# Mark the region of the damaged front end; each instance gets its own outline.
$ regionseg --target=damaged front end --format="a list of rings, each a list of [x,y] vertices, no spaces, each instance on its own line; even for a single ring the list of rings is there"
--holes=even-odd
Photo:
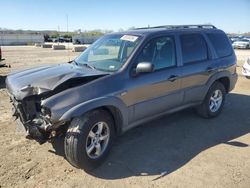
[[[49,67],[43,67],[22,71],[8,75],[6,79],[6,86],[11,102],[13,105],[13,115],[17,122],[18,127],[22,127],[26,134],[26,138],[34,139],[41,144],[52,138],[60,135],[65,132],[66,126],[61,126],[68,123],[68,122],[56,120],[51,120],[52,113],[50,109],[42,105],[42,102],[59,93],[70,89],[71,88],[83,85],[106,75],[106,73],[98,71],[81,68],[68,64]]]
[[[55,125],[54,125],[50,122],[51,116],[50,110],[45,108],[46,107],[41,107],[41,98],[37,96],[28,97],[25,99],[21,101],[17,101],[13,95],[10,98],[12,105],[13,103],[13,114],[12,114],[17,122],[18,129],[24,131],[25,131],[26,137],[26,138],[35,140],[42,144],[50,139],[59,135],[62,134],[64,130],[62,128],[58,129],[63,125],[67,123],[65,122],[59,122]]]

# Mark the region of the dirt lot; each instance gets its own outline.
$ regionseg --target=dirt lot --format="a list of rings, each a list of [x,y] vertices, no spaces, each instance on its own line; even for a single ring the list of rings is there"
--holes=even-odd
[[[0,187],[116,187],[231,187],[250,187],[250,118],[249,114],[250,104],[250,81],[240,75],[236,88],[229,94],[222,114],[217,118],[208,120],[197,117],[192,110],[187,110],[147,123],[128,132],[116,140],[110,155],[105,163],[98,169],[88,174],[82,170],[73,167],[63,158],[62,141],[40,145],[33,141],[27,140],[15,132],[15,123],[11,118],[11,108],[3,83],[4,77],[9,71],[44,64],[65,62],[79,54],[64,50],[60,51],[30,47],[3,47],[2,51],[7,64],[11,64],[12,68],[0,68]],[[237,54],[240,67],[245,58],[250,55],[250,50],[238,50]]]

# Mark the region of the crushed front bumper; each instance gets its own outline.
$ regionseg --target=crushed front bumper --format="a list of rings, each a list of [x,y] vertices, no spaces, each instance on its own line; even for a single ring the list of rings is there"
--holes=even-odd
[[[15,117],[17,131],[23,134],[28,139],[32,139],[36,141],[41,144],[45,143],[45,142],[50,140],[55,137],[60,136],[64,134],[67,128],[68,122],[63,121],[55,123],[55,124],[50,123],[46,116],[39,115],[36,117],[32,119],[28,119],[23,108],[23,105],[12,97],[11,96],[11,101],[13,105],[13,117]]]
[[[28,119],[24,109],[23,108],[23,104],[15,99],[12,95],[9,94],[11,103],[12,103],[12,116],[14,117],[16,124],[16,131],[19,133],[23,134],[28,139],[33,139],[40,143],[41,144],[45,143],[50,137],[49,138],[50,133],[46,131],[47,124],[45,127],[46,122],[41,119],[38,120],[37,118],[35,119],[36,121]]]
[[[18,119],[15,119],[16,125],[16,130],[17,132],[22,134],[28,139],[36,140],[39,144],[41,144],[45,143],[48,139],[48,137],[38,128],[40,127],[33,125],[35,126],[29,126],[25,125],[21,122],[20,118],[16,118]]]

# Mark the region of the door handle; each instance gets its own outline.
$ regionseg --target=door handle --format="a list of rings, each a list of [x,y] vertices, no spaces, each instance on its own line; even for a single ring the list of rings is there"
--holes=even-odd
[[[174,82],[177,78],[178,80],[178,76],[176,75],[171,75],[168,79],[168,81]]]
[[[209,73],[210,73],[214,71],[215,69],[211,67],[209,67],[205,70]]]

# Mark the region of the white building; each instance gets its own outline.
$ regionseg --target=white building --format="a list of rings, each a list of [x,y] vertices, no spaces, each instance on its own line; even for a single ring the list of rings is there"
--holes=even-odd
[[[40,43],[44,42],[44,36],[41,34],[15,34],[1,33],[0,31],[0,45],[25,45],[33,43]]]

